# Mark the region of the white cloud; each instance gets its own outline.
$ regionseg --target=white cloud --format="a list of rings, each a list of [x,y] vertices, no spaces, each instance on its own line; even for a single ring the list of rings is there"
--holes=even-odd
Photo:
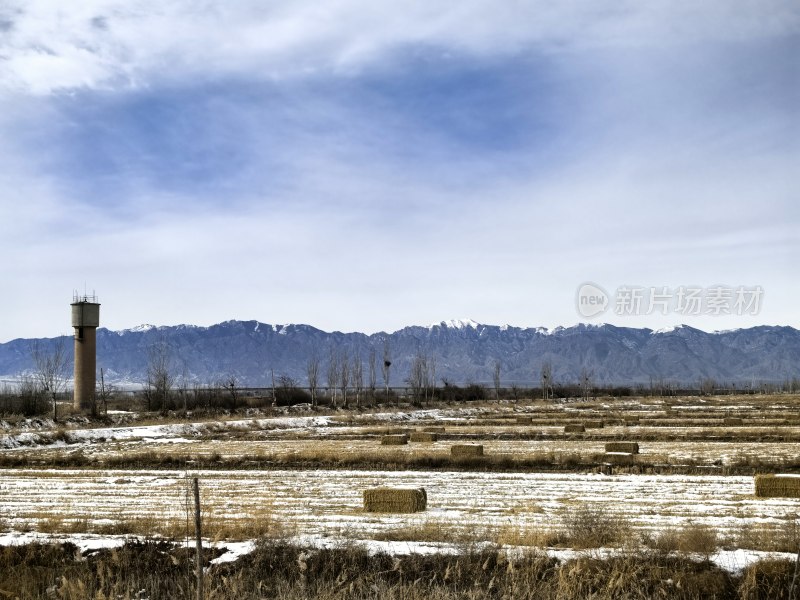
[[[394,6],[365,0],[335,0],[322,3],[309,0],[267,4],[256,0],[229,2],[87,0],[67,5],[56,0],[9,0],[0,16],[8,24],[0,34],[0,87],[36,93],[84,87],[147,86],[158,80],[231,74],[265,77],[291,77],[323,70],[359,69],[398,47],[419,45],[479,55],[516,52],[536,47],[554,52],[586,47],[674,45],[724,39],[736,41],[795,33],[800,29],[800,10],[792,0],[737,0],[623,2],[608,0],[589,3],[579,0],[554,3],[542,0],[519,3],[499,3],[486,0],[475,0],[458,3],[417,0]]]
[[[69,291],[85,282],[102,296],[105,324],[118,329],[143,322],[208,324],[230,318],[311,323],[325,328],[377,330],[465,315],[484,322],[555,326],[574,322],[573,294],[578,284],[591,279],[605,285],[763,284],[768,300],[762,321],[799,325],[794,307],[797,208],[793,168],[799,152],[789,126],[795,114],[783,68],[769,52],[754,52],[762,39],[798,31],[797,7],[784,1],[686,2],[407,2],[401,7],[366,1],[230,2],[83,1],[64,10],[63,3],[15,0],[1,9],[0,51],[0,255],[15,257],[0,266],[0,277],[14,287],[0,335],[51,335],[54,323],[66,322]],[[558,79],[551,90],[533,87],[529,113],[556,107],[526,133],[533,141],[499,150],[464,141],[429,116],[427,100],[410,80],[405,103],[391,104],[393,90],[341,91],[337,84],[293,86],[297,77],[347,83],[383,68],[397,49],[425,49],[447,69],[446,53],[513,64],[517,54],[548,54],[548,76],[520,71],[514,81]],[[186,174],[175,183],[167,180],[197,146],[236,154],[200,158],[203,167],[226,173],[218,187],[188,186]],[[208,81],[225,88],[229,81],[275,80],[277,85],[210,94],[211,102],[188,106]],[[510,86],[467,113],[467,118],[491,118],[496,98],[517,110],[524,91]],[[122,92],[133,89],[147,101],[131,116]],[[120,154],[102,172],[93,170],[104,149]],[[88,107],[84,112],[64,108],[64,92]],[[512,119],[509,128],[530,126]]]

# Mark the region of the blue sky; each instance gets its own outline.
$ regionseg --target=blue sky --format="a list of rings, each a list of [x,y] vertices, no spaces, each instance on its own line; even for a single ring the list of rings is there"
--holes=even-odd
[[[104,325],[116,330],[144,323],[206,325],[234,318],[278,323],[303,322],[325,329],[376,331],[464,316],[486,323],[553,327],[582,321],[574,302],[579,285],[593,281],[611,292],[622,286],[763,286],[763,303],[759,315],[602,315],[601,321],[656,328],[684,322],[708,330],[771,324],[800,326],[798,168],[800,156],[800,7],[790,0],[680,2],[587,1],[494,3],[410,1],[398,6],[355,0],[325,2],[215,2],[87,0],[72,8],[52,0],[4,0],[0,5],[0,274],[4,293],[0,340],[66,333],[72,289],[98,291]]]

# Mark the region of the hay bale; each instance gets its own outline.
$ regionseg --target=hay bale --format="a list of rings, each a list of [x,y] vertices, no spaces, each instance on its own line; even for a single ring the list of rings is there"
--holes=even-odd
[[[515,420],[517,425],[531,425],[533,420],[532,417],[528,416],[517,416]]]
[[[363,490],[363,507],[366,512],[393,513],[408,513],[425,511],[427,503],[427,495],[424,488],[394,488],[383,487]]]
[[[585,432],[585,428],[584,425],[566,425],[564,428],[564,433],[581,433]]]
[[[789,475],[762,474],[755,476],[755,493],[756,497],[762,497],[766,498],[775,497],[800,498],[800,477]]]
[[[609,442],[605,444],[605,450],[607,453],[612,452],[619,452],[633,454],[639,454],[639,447],[638,443],[634,442]]]
[[[432,433],[445,433],[445,427],[439,426],[430,426],[426,427],[423,427],[421,431],[423,432]]]
[[[640,417],[638,416],[626,416],[625,415],[624,420],[625,425],[638,425],[640,422]]]
[[[592,429],[603,428],[604,424],[602,420],[592,420],[588,421],[584,421],[584,425],[585,429]]]
[[[451,446],[451,457],[456,458],[467,458],[482,457],[484,454],[484,450],[483,445],[471,444],[460,444]]]
[[[622,452],[606,452],[603,456],[603,460],[607,463],[618,465],[633,465],[635,462],[635,457],[632,453]]]
[[[404,434],[397,435],[386,435],[381,438],[381,445],[406,445],[408,442],[408,436]]]
[[[436,442],[438,438],[437,433],[423,432],[411,432],[409,439],[412,442]]]
[[[724,419],[724,425],[727,426],[742,426],[743,424],[743,419],[741,418],[731,417],[727,417],[725,418]]]

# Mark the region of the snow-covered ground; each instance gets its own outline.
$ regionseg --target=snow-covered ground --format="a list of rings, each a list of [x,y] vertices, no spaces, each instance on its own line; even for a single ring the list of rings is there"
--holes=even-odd
[[[504,530],[548,530],[558,527],[565,513],[584,504],[619,516],[636,529],[655,531],[695,524],[706,524],[723,536],[732,536],[747,527],[781,528],[796,519],[800,504],[794,499],[756,499],[751,477],[667,475],[605,475],[558,473],[494,473],[398,471],[331,471],[321,470],[214,471],[192,473],[200,478],[204,513],[231,522],[268,518],[297,533],[349,539],[381,538],[399,529],[474,531],[491,540]],[[145,470],[26,470],[8,469],[0,481],[0,520],[12,531],[38,530],[40,524],[54,517],[86,522],[88,526],[133,520],[142,515],[157,515],[160,519],[177,521],[186,517],[187,473]],[[428,496],[428,511],[411,515],[379,515],[362,512],[362,490],[382,485],[424,487]]]
[[[35,539],[68,539],[87,549],[125,542],[126,536],[59,533],[59,523],[69,532],[77,522],[87,531],[112,530],[114,525],[149,516],[159,521],[186,522],[188,475],[199,477],[205,517],[242,525],[262,518],[278,524],[298,541],[315,547],[354,541],[395,554],[454,550],[455,546],[432,538],[468,534],[478,541],[496,541],[509,532],[544,532],[559,528],[565,516],[577,507],[591,506],[617,516],[641,533],[707,524],[733,548],[741,531],[779,532],[793,527],[800,517],[800,500],[755,498],[752,477],[669,475],[611,475],[564,473],[512,473],[351,470],[218,470],[183,472],[146,469],[3,469],[0,473],[0,531],[0,545]],[[551,439],[563,426],[519,426],[512,419],[520,410],[510,405],[375,413],[273,417],[92,428],[78,423],[62,431],[48,419],[29,420],[13,426],[0,423],[0,453],[29,453],[40,460],[75,452],[97,459],[148,452],[185,458],[188,470],[196,456],[253,457],[277,460],[318,456],[337,457],[447,456],[452,440],[395,447],[380,446],[381,427],[445,426],[448,433],[480,437],[486,454],[521,458],[537,454],[590,457],[604,452],[605,439],[625,439],[634,432],[641,436],[684,433],[698,439],[706,429],[698,427],[607,427],[592,433],[597,439]],[[797,444],[785,442],[640,441],[642,459],[651,463],[723,465],[749,459],[795,460]],[[362,490],[382,485],[424,487],[428,496],[428,511],[411,515],[378,515],[362,512]],[[732,572],[765,555],[756,551],[720,550],[713,560]],[[217,561],[230,560],[252,548],[252,542],[218,542],[228,550]],[[753,436],[797,432],[795,427],[747,428]],[[523,431],[540,433],[546,439],[520,440],[506,434]],[[546,549],[559,558],[572,558],[571,550]],[[484,421],[511,416],[507,425]],[[44,528],[53,534],[31,533]],[[378,541],[395,538],[413,541]]]

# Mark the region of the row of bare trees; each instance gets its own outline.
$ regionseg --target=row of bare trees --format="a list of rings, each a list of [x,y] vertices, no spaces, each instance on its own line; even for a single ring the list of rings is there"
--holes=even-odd
[[[375,402],[377,385],[377,353],[375,348],[371,347],[368,355],[365,381],[365,365],[362,357],[356,353],[352,355],[345,349],[337,350],[331,346],[328,357],[326,375],[326,385],[333,407],[341,406],[347,409],[353,399],[357,408],[365,399]],[[317,406],[320,388],[320,357],[315,351],[307,361],[306,372],[312,405]],[[391,361],[391,354],[388,344],[384,344],[382,374],[387,397],[388,397]]]

